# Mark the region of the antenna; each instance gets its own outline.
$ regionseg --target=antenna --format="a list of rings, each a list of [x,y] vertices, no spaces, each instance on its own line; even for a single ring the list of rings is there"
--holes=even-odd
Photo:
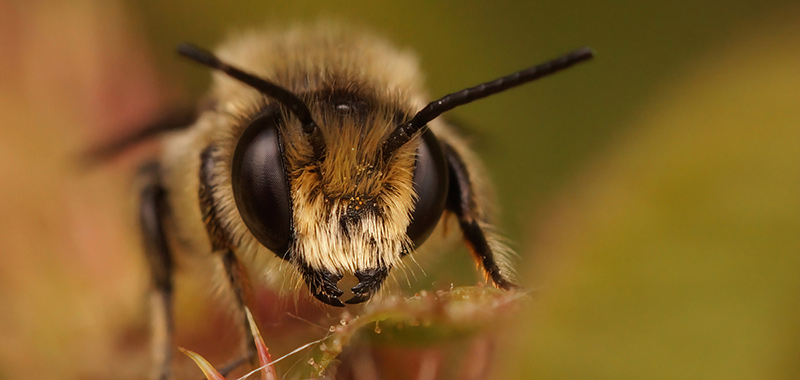
[[[292,92],[278,85],[232,66],[222,61],[210,52],[191,44],[184,43],[177,46],[177,52],[181,55],[213,69],[221,71],[229,76],[242,82],[254,88],[264,94],[276,100],[288,108],[300,121],[304,132],[309,138],[315,157],[320,160],[323,156],[325,149],[325,143],[320,129],[314,121],[306,104]]]
[[[388,161],[396,150],[407,142],[429,122],[445,112],[457,107],[489,96],[554,73],[586,60],[591,59],[594,55],[594,51],[587,47],[578,49],[554,59],[500,78],[482,84],[449,94],[428,104],[409,121],[398,126],[383,143],[383,155],[384,161]]]

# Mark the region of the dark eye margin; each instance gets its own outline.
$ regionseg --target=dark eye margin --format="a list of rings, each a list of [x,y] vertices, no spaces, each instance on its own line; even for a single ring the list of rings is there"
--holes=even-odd
[[[241,216],[247,227],[260,243],[283,259],[288,259],[290,245],[293,235],[293,217],[289,183],[284,158],[283,145],[279,125],[282,121],[278,107],[268,107],[251,121],[238,141],[234,152],[232,166],[232,184],[235,202]]]
[[[411,221],[406,231],[407,235],[413,242],[416,247],[420,246],[430,235],[440,220],[445,207],[449,182],[449,177],[446,163],[441,146],[438,140],[430,129],[426,129],[422,134],[422,140],[418,149],[413,179],[414,183],[414,189],[418,197],[411,215]]]

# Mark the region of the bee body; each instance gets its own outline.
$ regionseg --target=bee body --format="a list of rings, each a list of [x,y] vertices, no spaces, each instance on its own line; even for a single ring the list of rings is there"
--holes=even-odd
[[[140,213],[145,249],[153,278],[153,308],[156,320],[157,378],[169,378],[173,262],[178,254],[207,255],[223,269],[240,312],[246,307],[249,275],[275,289],[304,288],[316,299],[331,306],[365,302],[377,293],[394,268],[403,266],[448,214],[456,219],[465,242],[490,283],[502,289],[514,289],[513,271],[507,261],[509,250],[493,232],[485,182],[480,163],[458,134],[437,116],[453,108],[558,71],[593,56],[589,49],[580,49],[549,62],[444,97],[429,103],[414,56],[370,35],[350,32],[330,24],[269,34],[250,33],[223,44],[218,56],[187,44],[178,48],[180,54],[216,70],[210,94],[188,127],[174,132],[175,126],[157,126],[95,152],[97,157],[109,156],[159,131],[173,131],[163,135],[163,152],[157,163],[144,169]],[[353,295],[343,302],[337,283],[345,275],[354,275],[359,283],[350,289]]]

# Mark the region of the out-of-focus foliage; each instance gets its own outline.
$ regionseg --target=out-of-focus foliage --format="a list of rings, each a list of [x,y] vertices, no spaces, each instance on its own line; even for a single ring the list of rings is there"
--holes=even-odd
[[[424,373],[458,373],[475,357],[475,375],[492,356],[498,358],[495,375],[510,378],[797,378],[800,374],[800,206],[800,111],[799,7],[792,1],[616,2],[612,4],[571,4],[555,1],[515,2],[406,1],[395,4],[355,1],[338,4],[301,0],[290,2],[141,2],[55,1],[17,2],[0,0],[0,252],[0,378],[140,379],[147,369],[146,277],[135,231],[130,178],[142,150],[99,170],[84,172],[72,165],[80,149],[136,126],[186,87],[184,98],[199,98],[207,82],[207,71],[174,58],[173,45],[186,39],[210,47],[236,30],[331,18],[363,25],[419,53],[433,97],[512,71],[585,44],[599,51],[597,60],[546,80],[460,108],[449,115],[470,129],[495,181],[503,216],[501,224],[516,242],[524,285],[534,290],[532,302],[512,320],[495,323],[476,317],[475,324],[432,318],[432,326],[399,330],[396,322],[371,323],[389,316],[350,314],[348,321],[371,321],[345,335],[355,349],[344,353],[344,361],[365,355],[395,369],[394,377]],[[236,328],[209,293],[210,270],[201,263],[181,262],[178,342],[218,364],[228,359],[238,340]],[[287,314],[265,304],[255,311],[272,354],[278,357],[298,347],[287,336],[307,342],[328,334],[330,325],[314,327],[313,314],[300,302]],[[453,271],[456,285],[475,284],[474,266],[463,247],[425,264],[424,272]],[[199,378],[199,371],[188,358],[180,357],[175,372]],[[422,315],[413,298],[392,320]],[[303,352],[319,364],[324,358],[320,345]],[[282,362],[284,374],[307,362],[303,359]],[[495,326],[506,332],[497,344],[489,338]],[[466,291],[496,299],[496,294],[477,288]],[[337,322],[341,316],[332,312],[326,320]]]
[[[533,248],[541,259],[527,272],[547,283],[539,302],[525,314],[533,318],[518,326],[504,367],[511,378],[564,379],[673,379],[682,378],[755,379],[787,379],[800,377],[800,187],[800,49],[798,13],[761,21],[746,34],[715,47],[679,76],[629,121],[634,127],[608,148],[603,158],[586,169],[552,205],[550,216],[533,228],[538,239]]]

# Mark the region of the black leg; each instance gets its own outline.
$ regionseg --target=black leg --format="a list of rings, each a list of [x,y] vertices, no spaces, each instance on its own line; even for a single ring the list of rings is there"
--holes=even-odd
[[[235,300],[237,318],[239,318],[242,326],[245,340],[242,343],[242,348],[243,356],[227,364],[223,369],[229,372],[236,368],[244,362],[248,360],[256,360],[256,354],[255,342],[245,314],[245,309],[247,302],[253,296],[248,293],[251,288],[249,284],[245,270],[241,265],[233,251],[227,250],[222,257],[223,266],[225,270],[226,276]],[[228,373],[221,372],[224,376]]]
[[[154,364],[154,379],[165,380],[169,378],[173,343],[173,318],[172,307],[173,285],[172,278],[173,262],[164,233],[164,222],[167,212],[166,193],[159,180],[159,170],[157,165],[149,165],[142,169],[141,175],[145,182],[144,186],[141,191],[139,215],[144,242],[144,247],[152,281],[151,297],[152,329],[153,333],[152,342]]]
[[[504,289],[516,288],[515,284],[504,274],[497,262],[487,234],[482,224],[486,223],[478,211],[478,206],[474,191],[474,187],[464,162],[454,149],[447,145],[443,145],[443,150],[447,160],[449,176],[449,186],[447,204],[446,208],[456,215],[465,240],[471,252],[480,263],[489,279],[498,287]]]
[[[216,181],[214,168],[218,163],[218,150],[212,145],[203,150],[201,154],[200,181],[199,196],[201,209],[206,226],[206,230],[211,242],[213,251],[221,256],[221,262],[232,294],[234,298],[237,316],[240,320],[245,338],[242,349],[243,356],[232,361],[223,367],[219,372],[225,375],[248,360],[254,360],[256,356],[256,350],[254,340],[245,315],[245,308],[250,297],[250,287],[245,270],[240,263],[233,250],[233,244],[226,230],[220,223],[214,197],[214,193]]]

